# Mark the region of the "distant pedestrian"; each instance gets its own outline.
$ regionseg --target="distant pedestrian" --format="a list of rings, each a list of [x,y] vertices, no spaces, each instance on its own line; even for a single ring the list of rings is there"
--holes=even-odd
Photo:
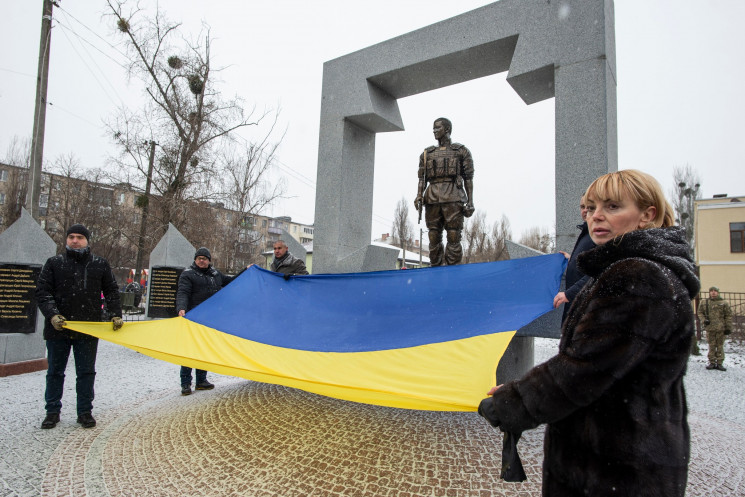
[[[181,273],[178,282],[176,301],[177,314],[181,316],[206,300],[235,279],[236,276],[226,276],[212,266],[210,250],[202,246],[195,253],[193,264]],[[192,393],[191,387],[192,379],[192,368],[181,365],[180,374],[182,395],[188,395]],[[196,368],[195,390],[212,390],[215,386],[207,380],[207,371]]]
[[[53,429],[60,420],[65,372],[71,348],[74,355],[76,374],[77,422],[85,428],[92,428],[97,424],[92,415],[92,404],[94,396],[95,367],[98,339],[92,336],[65,329],[66,321],[103,321],[101,294],[105,297],[107,313],[114,316],[111,320],[114,331],[122,327],[122,314],[117,283],[107,260],[91,253],[89,245],[90,231],[81,224],[74,224],[66,231],[66,251],[47,260],[39,276],[36,291],[37,304],[45,318],[44,337],[46,341],[48,365],[45,396],[46,416],[40,428]]]
[[[278,272],[286,275],[287,276],[295,274],[304,275],[308,275],[309,273],[304,262],[300,259],[292,255],[288,250],[287,244],[282,240],[277,240],[273,245],[274,259],[271,265],[271,271]]]
[[[715,286],[709,287],[709,298],[700,303],[697,312],[700,320],[706,332],[707,340],[709,345],[708,358],[709,363],[705,369],[714,370],[727,371],[723,365],[724,357],[724,346],[725,336],[730,334],[733,327],[732,312],[728,302],[719,295],[719,288]]]
[[[577,259],[579,255],[596,246],[589,234],[588,227],[586,220],[588,210],[586,204],[584,194],[580,200],[580,214],[583,222],[576,226],[580,231],[571,255],[561,252],[569,259],[567,266],[565,278],[565,290],[562,292],[558,292],[554,299],[553,305],[556,309],[560,304],[565,304],[562,316],[562,325],[566,319],[572,302],[589,279],[577,266]]]

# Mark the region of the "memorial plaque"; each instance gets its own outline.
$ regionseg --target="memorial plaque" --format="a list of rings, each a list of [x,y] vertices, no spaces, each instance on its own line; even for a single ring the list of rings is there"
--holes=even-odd
[[[41,265],[13,264],[0,264],[0,333],[34,333],[36,329],[37,307],[35,293],[36,285],[41,269]]]
[[[176,305],[176,296],[179,276],[183,271],[184,267],[153,266],[151,271],[149,284],[150,290],[148,301],[148,317],[155,318],[171,318],[177,316]]]

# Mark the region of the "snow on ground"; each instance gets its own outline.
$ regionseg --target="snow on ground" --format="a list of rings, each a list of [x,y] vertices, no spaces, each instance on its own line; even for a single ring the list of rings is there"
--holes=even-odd
[[[745,339],[739,338],[725,342],[725,365],[729,371],[706,370],[708,346],[704,340],[700,342],[701,356],[691,356],[685,380],[692,430],[692,457],[688,497],[745,495],[742,483],[745,479],[742,473],[745,445],[742,434],[745,428]],[[74,365],[70,359],[65,387],[62,423],[54,430],[40,430],[39,426],[44,414],[43,396],[45,375],[42,371],[0,379],[0,492],[0,496],[23,496],[40,495],[48,463],[59,446],[78,429],[75,419]],[[174,407],[185,401],[180,395],[179,367],[143,356],[131,350],[101,340],[97,364],[96,396],[94,414],[98,415],[103,430],[119,409],[124,410],[150,399],[162,400],[164,389],[172,393]],[[540,364],[556,354],[559,340],[536,338],[535,343],[535,362]],[[209,378],[219,390],[243,379],[209,373]]]
[[[745,340],[739,337],[725,340],[725,362],[726,372],[715,370],[706,370],[708,349],[708,345],[705,339],[699,341],[701,355],[690,357],[686,376],[684,380],[690,412],[706,414],[715,417],[725,419],[734,423],[745,425],[745,393],[742,388],[745,383]],[[535,363],[539,364],[551,358],[558,350],[558,339],[535,338]]]

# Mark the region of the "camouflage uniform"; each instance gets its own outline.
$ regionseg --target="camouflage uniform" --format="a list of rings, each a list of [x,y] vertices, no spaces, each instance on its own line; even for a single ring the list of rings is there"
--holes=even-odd
[[[474,173],[473,159],[470,152],[463,144],[453,143],[444,147],[429,146],[420,156],[418,174],[420,186],[425,189],[423,196],[423,203],[425,207],[425,220],[429,233],[430,251],[429,258],[432,266],[459,264],[462,258],[461,235],[464,222],[464,205],[469,200],[464,185],[464,181],[472,181]],[[443,229],[447,231],[447,247],[443,251],[442,236]]]
[[[697,313],[705,329],[709,346],[708,358],[710,365],[714,365],[718,370],[722,366],[724,359],[724,350],[723,350],[725,335],[730,334],[733,326],[731,309],[728,303],[720,295],[715,298],[709,298],[700,303]]]

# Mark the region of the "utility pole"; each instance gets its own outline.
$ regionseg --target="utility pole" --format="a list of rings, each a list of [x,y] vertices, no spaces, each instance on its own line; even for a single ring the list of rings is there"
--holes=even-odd
[[[51,29],[53,0],[42,0],[43,7],[38,66],[35,109],[31,149],[31,153],[28,177],[29,179],[26,200],[26,208],[35,220],[39,220],[39,204],[45,125],[49,60],[51,37]]]
[[[152,178],[152,174],[154,163],[154,158],[156,142],[150,140],[149,143],[150,147],[148,171],[147,175],[144,202],[138,241],[138,246],[134,279],[133,281],[137,283],[141,280],[140,276],[142,267],[145,235],[149,211],[149,203]]]

